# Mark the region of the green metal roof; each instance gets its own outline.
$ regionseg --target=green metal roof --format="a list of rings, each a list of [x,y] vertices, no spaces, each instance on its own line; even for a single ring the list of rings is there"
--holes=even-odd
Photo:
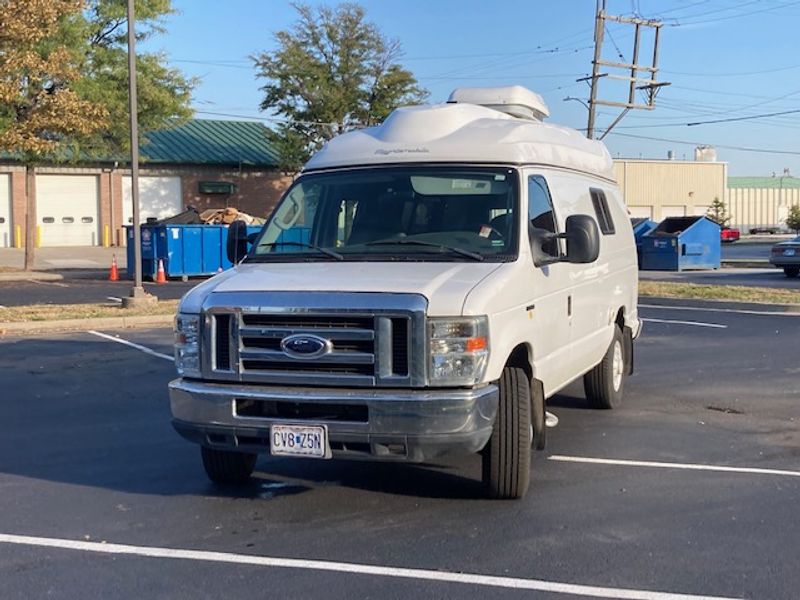
[[[236,166],[240,165],[270,168],[277,167],[278,157],[267,136],[269,130],[261,122],[194,119],[173,127],[147,133],[139,151],[144,164],[211,165]],[[98,162],[103,163],[117,161],[127,164],[129,156],[120,157],[86,158],[86,162]],[[0,152],[0,160],[19,162],[20,156],[13,153]]]
[[[277,166],[278,157],[267,137],[268,129],[260,122],[194,119],[175,127],[151,132],[146,135],[147,141],[141,148],[142,159],[149,164],[159,163],[213,165],[245,165],[271,167]]]
[[[789,176],[761,177],[729,177],[727,181],[727,188],[800,188],[800,178]]]

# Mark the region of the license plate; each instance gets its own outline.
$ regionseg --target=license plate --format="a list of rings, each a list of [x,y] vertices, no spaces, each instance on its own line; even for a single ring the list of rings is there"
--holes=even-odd
[[[796,250],[794,249],[786,249],[783,251],[783,255],[786,256],[794,256],[796,252]]]
[[[272,425],[270,434],[270,450],[272,455],[287,456],[297,456],[319,458],[330,458],[331,454],[327,437],[327,428],[323,426],[289,425]]]

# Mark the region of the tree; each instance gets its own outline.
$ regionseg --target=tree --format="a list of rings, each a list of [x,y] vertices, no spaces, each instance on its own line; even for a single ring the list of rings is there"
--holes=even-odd
[[[275,127],[271,136],[281,159],[281,168],[286,171],[297,171],[310,155],[335,135],[354,128],[372,125],[381,121],[397,106],[422,102],[427,96],[411,72],[405,69],[397,62],[403,53],[399,41],[385,38],[375,25],[366,21],[364,8],[356,4],[347,3],[332,7],[312,8],[303,4],[293,4],[300,18],[292,29],[275,32],[277,50],[264,52],[253,58],[259,76],[268,82],[261,88],[265,94],[260,109],[271,112],[286,120]]]
[[[84,158],[118,158],[129,150],[126,1],[122,0],[0,0],[0,149],[18,157],[27,167],[26,269],[33,269],[35,231],[34,168],[37,163],[75,161]],[[185,79],[179,72],[164,66],[164,57],[159,54],[138,52],[137,56],[139,119],[142,131],[161,128],[192,116],[189,103],[194,81]],[[163,17],[172,12],[171,0],[137,0],[137,39],[143,40],[160,30]]]
[[[0,149],[19,157],[26,166],[26,198],[27,208],[25,269],[32,269],[35,230],[34,167],[37,160],[58,150],[62,144],[87,138],[104,128],[108,114],[102,105],[83,98],[75,91],[74,86],[80,79],[80,54],[64,43],[60,35],[79,18],[82,2],[78,0],[1,0],[0,5]]]
[[[705,216],[718,224],[722,228],[727,227],[731,219],[730,215],[728,215],[727,208],[724,202],[717,197],[715,197],[712,203],[708,208]]]
[[[785,219],[785,223],[789,229],[794,230],[796,234],[800,235],[800,205],[794,205],[789,208],[787,216]]]
[[[82,150],[87,154],[105,157],[129,152],[130,146],[128,93],[127,44],[127,3],[123,0],[87,0],[80,29],[76,33],[76,43],[85,45],[85,59],[81,66],[83,77],[75,88],[83,97],[102,104],[109,114],[109,124],[102,136],[95,136]],[[166,67],[166,57],[159,53],[143,52],[139,43],[164,31],[163,19],[174,12],[170,0],[136,0],[137,80],[138,121],[142,134],[174,125],[191,117],[193,113],[190,107],[191,93],[197,81],[185,77],[180,71]]]

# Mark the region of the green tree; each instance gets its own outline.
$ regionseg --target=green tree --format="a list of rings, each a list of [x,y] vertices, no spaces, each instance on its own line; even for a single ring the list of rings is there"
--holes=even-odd
[[[44,162],[76,161],[82,158],[116,156],[129,149],[126,0],[0,0],[0,149],[19,159],[27,168],[26,184],[27,207],[25,268],[33,269],[36,212],[34,167]],[[164,66],[164,56],[152,53],[137,53],[140,123],[143,131],[160,128],[190,116],[189,102],[193,81],[187,80],[178,72]],[[161,29],[163,18],[172,12],[170,0],[137,0],[137,38],[143,40]]]
[[[800,205],[794,205],[789,208],[787,216],[785,219],[785,223],[789,229],[794,230],[796,234],[800,235]]]
[[[381,121],[397,106],[422,102],[428,96],[411,73],[398,63],[402,53],[399,41],[386,38],[373,23],[365,21],[365,10],[357,4],[346,3],[333,7],[312,8],[303,4],[293,4],[299,18],[291,30],[278,31],[274,35],[278,47],[273,51],[261,53],[253,58],[258,76],[268,81],[261,89],[266,93],[260,107],[286,120],[274,128],[272,137],[281,158],[281,168],[286,171],[297,171],[310,155],[335,135],[354,128],[373,125]]]
[[[708,208],[705,216],[716,223],[721,227],[727,227],[731,219],[731,218],[727,211],[727,208],[724,202],[717,197],[715,197],[712,203]]]
[[[108,125],[101,136],[96,136],[82,149],[86,154],[104,156],[129,152],[130,144],[129,124],[127,50],[127,4],[125,0],[86,0],[86,7],[78,29],[71,32],[75,43],[85,48],[81,71],[84,76],[76,86],[76,91],[83,97],[103,105],[109,114]],[[160,53],[143,51],[140,43],[164,31],[164,19],[174,12],[170,0],[136,0],[137,82],[138,122],[144,138],[148,131],[161,129],[184,121],[192,116],[191,93],[197,81],[185,77],[181,72],[166,66],[166,57]]]

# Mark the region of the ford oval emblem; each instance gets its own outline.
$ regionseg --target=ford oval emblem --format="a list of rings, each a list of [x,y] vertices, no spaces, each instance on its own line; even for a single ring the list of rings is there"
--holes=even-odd
[[[280,345],[284,353],[291,358],[302,359],[314,359],[329,353],[333,350],[331,341],[315,335],[307,334],[295,334],[283,338]]]

